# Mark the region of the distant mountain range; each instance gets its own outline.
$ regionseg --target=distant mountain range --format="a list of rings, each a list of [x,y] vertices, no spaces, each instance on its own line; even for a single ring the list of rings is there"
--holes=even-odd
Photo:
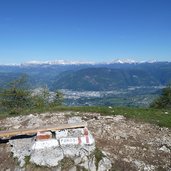
[[[69,89],[76,90],[99,90],[97,91],[104,90],[113,90],[113,89],[118,87],[120,88],[124,88],[130,86],[151,86],[160,85],[160,82],[156,78],[146,71],[145,70],[135,69],[119,69],[99,68],[85,68],[87,69],[83,69],[76,71],[71,72],[71,71],[61,74],[56,80],[54,87],[59,88]]]
[[[29,78],[29,82],[32,87],[37,87],[41,86],[46,85],[52,90],[59,89],[86,90],[112,90],[118,87],[139,86],[152,86],[167,85],[171,80],[171,62],[158,62],[154,61],[148,62],[138,62],[131,60],[118,60],[107,63],[76,62],[72,62],[60,60],[61,61],[48,62],[40,62],[34,61],[19,65],[0,65],[0,86],[4,87],[8,81],[9,82],[17,77],[22,74],[27,74]]]
[[[34,65],[76,65],[89,64],[93,65],[102,64],[116,64],[114,63],[119,64],[131,64],[146,63],[153,63],[158,62],[154,60],[150,61],[137,61],[130,59],[117,59],[107,62],[99,62],[85,61],[87,62],[83,61],[74,61],[62,60],[46,61],[30,61],[20,64],[25,66]]]

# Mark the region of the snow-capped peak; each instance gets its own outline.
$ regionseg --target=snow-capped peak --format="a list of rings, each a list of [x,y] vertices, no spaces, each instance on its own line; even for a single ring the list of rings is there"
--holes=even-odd
[[[139,63],[137,61],[130,59],[116,59],[111,62],[112,63],[126,64],[124,63],[128,64],[132,64]]]
[[[29,61],[22,64],[23,65],[44,65],[42,64],[47,65],[72,65],[87,64],[95,64],[93,62],[89,62],[75,61],[60,60],[56,60],[52,61]]]
[[[156,60],[150,61],[136,61],[132,59],[126,59],[122,58],[124,59],[115,59],[111,61],[105,62],[99,62],[83,61],[76,61],[62,60],[46,61],[34,61],[36,60],[26,62],[21,64],[22,66],[39,65],[82,65],[87,64],[91,65],[102,64],[133,64],[148,63],[154,63],[158,62]]]

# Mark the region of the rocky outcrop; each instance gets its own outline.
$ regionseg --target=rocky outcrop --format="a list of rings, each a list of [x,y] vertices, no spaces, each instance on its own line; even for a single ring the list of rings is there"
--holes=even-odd
[[[63,170],[67,168],[67,170],[75,170],[79,168],[80,170],[84,169],[94,171],[98,170],[99,171],[103,171],[108,170],[112,167],[111,160],[101,152],[96,154],[97,150],[95,145],[95,141],[92,135],[89,130],[85,127],[86,128],[80,128],[60,130],[60,131],[53,132],[53,137],[51,132],[47,132],[37,133],[36,137],[24,139],[10,140],[9,143],[12,146],[11,151],[13,153],[13,157],[17,158],[20,166],[22,169],[28,162],[36,165],[41,166],[52,168],[56,168],[58,171]],[[68,119],[68,123],[81,122],[81,117],[72,117]],[[67,166],[69,161],[70,165]]]
[[[45,165],[58,165],[59,170],[66,166],[72,170],[87,168],[91,168],[91,170],[108,170],[110,166],[114,170],[139,171],[139,170],[154,171],[171,171],[171,130],[167,128],[163,128],[152,124],[138,122],[124,117],[122,115],[114,116],[103,116],[97,113],[84,113],[74,112],[47,113],[13,117],[0,120],[1,125],[4,129],[35,128],[42,127],[48,125],[67,123],[69,119],[70,124],[74,121],[86,121],[88,125],[89,130],[95,139],[96,145],[90,147],[94,150],[91,150],[87,145],[76,147],[73,144],[72,149],[70,146],[56,147],[57,151],[53,150],[49,155],[47,151],[46,153],[39,152],[42,157],[46,155],[53,159],[52,155],[57,156],[57,160],[55,162],[47,161]],[[10,152],[11,150],[13,154],[19,161],[21,167],[25,168],[28,162],[39,163],[43,166],[44,159],[40,160],[40,158],[35,159],[36,154],[33,150],[28,148],[34,146],[34,141],[31,139],[27,140],[23,139],[21,140],[14,140],[10,141],[10,144],[0,144],[0,167],[2,168],[11,169],[19,166],[15,166],[11,158]],[[14,165],[7,165],[7,160],[8,160]],[[69,156],[71,153],[74,154],[70,159]],[[16,151],[18,145],[18,147],[22,150]],[[30,171],[34,169],[26,169]],[[73,134],[78,135],[76,132]],[[11,143],[12,147],[9,147]],[[25,157],[30,155],[30,157]],[[66,168],[62,170],[67,170]]]

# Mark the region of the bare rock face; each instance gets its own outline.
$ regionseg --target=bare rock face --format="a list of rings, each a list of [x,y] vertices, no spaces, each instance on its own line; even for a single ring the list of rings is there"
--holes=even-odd
[[[17,139],[15,140],[10,140],[9,143],[12,147],[11,150],[12,154],[13,152],[13,157],[18,159],[18,160],[20,167],[23,167],[25,164],[25,158],[26,156],[30,156],[31,152],[31,148],[33,144],[33,140],[31,139]]]
[[[64,158],[63,152],[61,148],[51,147],[49,148],[44,148],[32,151],[31,155],[30,153],[31,159],[30,157],[30,162],[35,164],[41,166],[53,167],[58,166],[59,162]]]

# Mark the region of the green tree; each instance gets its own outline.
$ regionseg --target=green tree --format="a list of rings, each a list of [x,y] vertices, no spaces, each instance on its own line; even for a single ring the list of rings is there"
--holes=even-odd
[[[8,111],[12,114],[20,113],[22,109],[29,108],[27,107],[31,105],[31,100],[30,91],[27,90],[26,86],[26,82],[27,78],[26,75],[22,75],[19,79],[12,81],[6,89],[1,90],[0,97],[0,102],[1,108],[3,108]]]
[[[62,105],[63,101],[63,95],[60,91],[56,91],[55,95],[49,91],[50,90],[46,87],[42,87],[44,88],[40,88],[35,91],[32,95],[33,103],[33,107],[39,109],[53,107],[57,106]]]
[[[50,106],[58,106],[62,105],[64,100],[63,93],[58,90],[57,90],[53,99],[51,100],[50,98]]]
[[[33,103],[33,107],[36,108],[44,108],[49,106],[49,98],[50,94],[48,88],[46,87],[42,87],[44,88],[39,88],[38,92],[33,93],[32,95]]]
[[[165,88],[163,89],[160,97],[159,97],[155,100],[154,100],[150,106],[150,107],[155,108],[167,108],[171,109],[171,84],[170,84]]]
[[[26,82],[27,81],[27,77],[24,75],[19,78],[18,79],[11,82],[8,87],[0,91],[0,107],[1,111],[6,111],[10,114],[18,114],[27,110],[31,111],[32,109],[37,110],[39,111],[43,109],[47,110],[50,108],[48,107],[53,107],[57,106],[62,105],[63,99],[63,94],[59,91],[58,90],[55,94],[55,96],[53,96],[53,93],[50,93],[47,87],[40,88],[35,91],[30,91],[32,90],[28,89]]]

